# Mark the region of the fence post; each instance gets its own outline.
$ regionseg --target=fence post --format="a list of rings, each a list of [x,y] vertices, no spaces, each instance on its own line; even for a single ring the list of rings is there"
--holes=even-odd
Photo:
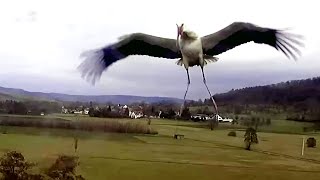
[[[302,144],[301,155],[303,156],[304,155],[305,141],[305,137],[303,136],[302,140]]]

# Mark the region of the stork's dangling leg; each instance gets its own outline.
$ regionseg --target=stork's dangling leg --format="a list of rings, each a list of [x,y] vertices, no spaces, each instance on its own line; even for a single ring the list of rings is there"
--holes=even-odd
[[[215,113],[218,114],[218,109],[215,101],[206,83],[205,74],[204,76],[203,66],[201,66],[202,73],[203,77],[203,81],[205,85],[210,96],[210,98],[212,101],[215,109]]]
[[[187,86],[184,97],[184,101],[182,105],[181,104],[180,113],[180,118],[185,104],[185,100],[188,90],[190,83],[190,79],[188,69],[187,67],[186,69],[188,80]]]
[[[187,87],[184,97],[184,102],[188,91],[188,90],[190,83],[190,79],[188,69],[186,69],[188,80]]]

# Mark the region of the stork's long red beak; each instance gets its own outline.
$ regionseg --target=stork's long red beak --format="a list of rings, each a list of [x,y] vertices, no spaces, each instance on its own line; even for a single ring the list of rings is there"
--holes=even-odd
[[[178,24],[176,24],[177,28],[177,40],[178,40],[180,33],[180,28]]]
[[[177,23],[176,26],[177,24],[177,37],[178,39],[179,35],[182,35],[183,27],[184,24],[183,23],[180,27]]]

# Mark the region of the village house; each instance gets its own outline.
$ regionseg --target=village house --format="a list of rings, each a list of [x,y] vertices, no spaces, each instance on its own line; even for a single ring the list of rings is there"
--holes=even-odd
[[[140,106],[136,106],[138,107],[133,107],[129,108],[129,117],[133,119],[136,119],[140,118],[144,116],[143,112],[143,108]]]

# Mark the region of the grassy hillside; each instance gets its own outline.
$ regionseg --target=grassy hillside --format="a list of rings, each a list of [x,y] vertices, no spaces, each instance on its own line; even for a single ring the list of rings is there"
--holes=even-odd
[[[17,150],[23,153],[27,160],[38,163],[34,171],[40,171],[52,164],[59,154],[77,155],[80,159],[80,165],[76,172],[82,175],[87,179],[160,179],[182,179],[186,180],[197,179],[235,179],[239,180],[256,179],[262,180],[277,179],[289,179],[294,180],[307,179],[314,180],[318,179],[320,170],[320,148],[306,148],[303,156],[301,156],[301,143],[303,135],[257,132],[260,142],[252,147],[252,151],[244,150],[243,131],[236,131],[238,137],[229,137],[227,128],[212,131],[208,129],[192,127],[199,123],[183,122],[157,119],[152,121],[151,126],[160,133],[156,135],[118,134],[112,133],[89,132],[54,129],[15,127],[2,127],[1,131],[6,130],[6,134],[0,135],[0,155],[9,150]],[[185,139],[179,140],[172,139],[172,135],[176,130],[180,133],[185,135]],[[73,137],[79,137],[78,152],[74,153],[73,142]],[[319,139],[319,134],[305,134],[305,137],[313,136]],[[132,120],[146,123],[144,119],[139,120]],[[83,117],[73,117],[81,121]],[[91,120],[102,120],[97,117]],[[74,119],[72,116],[62,117]],[[296,125],[286,124],[291,127]]]
[[[12,94],[0,93],[0,101],[12,100],[17,101],[53,101],[51,100],[50,100],[42,98],[29,96],[25,95],[17,94]]]
[[[0,101],[11,100],[18,100],[18,98],[11,95],[0,93]]]

